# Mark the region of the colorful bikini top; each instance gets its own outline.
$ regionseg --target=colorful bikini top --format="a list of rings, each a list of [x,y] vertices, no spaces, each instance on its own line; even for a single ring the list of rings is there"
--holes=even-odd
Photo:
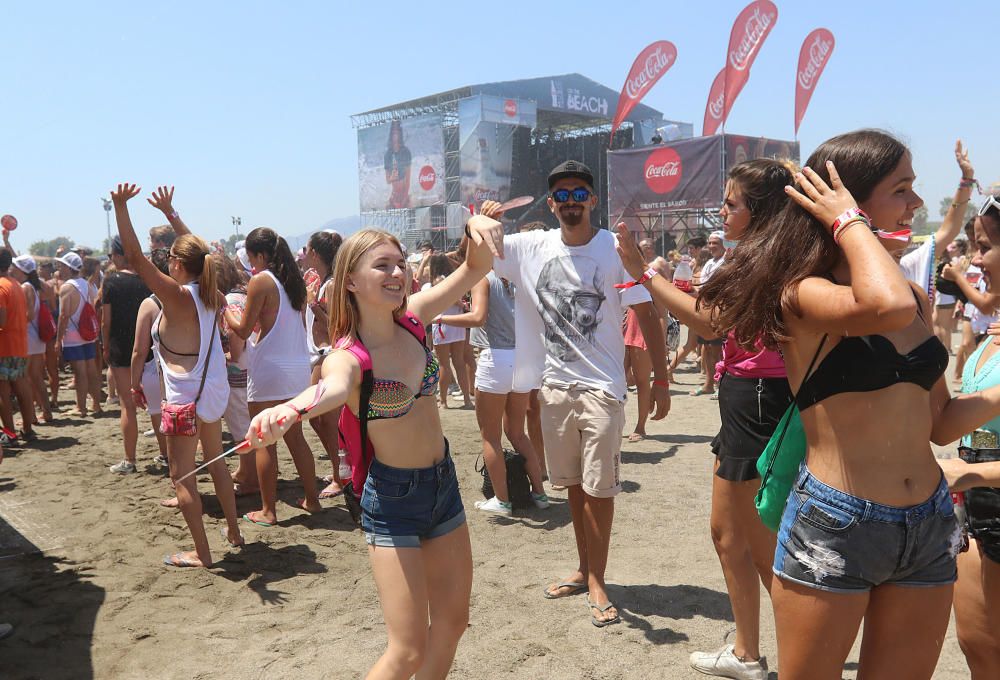
[[[424,396],[432,396],[440,378],[440,372],[439,363],[435,355],[424,345],[426,359],[425,368],[418,394],[412,394],[408,385],[401,381],[374,378],[368,411],[368,419],[373,420],[397,418],[406,415],[411,409],[416,400]]]

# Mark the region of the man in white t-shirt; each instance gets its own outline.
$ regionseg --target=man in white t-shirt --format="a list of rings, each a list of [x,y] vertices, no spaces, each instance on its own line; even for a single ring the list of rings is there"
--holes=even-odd
[[[614,498],[621,490],[619,469],[626,389],[622,319],[627,305],[634,309],[653,361],[654,377],[652,397],[656,420],[665,417],[670,406],[663,332],[648,292],[626,273],[615,250],[615,237],[608,231],[591,227],[591,214],[597,203],[592,172],[582,163],[568,160],[550,173],[548,206],[560,222],[560,230],[524,232],[504,238],[504,258],[494,260],[494,272],[515,284],[516,364],[520,370],[521,386],[530,388],[531,373],[540,371],[541,420],[550,483],[567,487],[579,558],[578,569],[568,577],[545,588],[545,598],[556,599],[587,591],[593,625],[601,627],[621,620],[605,591],[605,575],[614,511]],[[480,214],[472,220],[490,220]]]

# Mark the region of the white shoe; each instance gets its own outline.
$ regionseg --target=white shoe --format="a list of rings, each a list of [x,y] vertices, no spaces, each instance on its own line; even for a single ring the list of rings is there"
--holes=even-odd
[[[487,500],[477,501],[473,504],[477,509],[498,514],[505,516],[512,516],[512,507],[511,503],[501,501],[495,496]]]
[[[690,664],[693,669],[704,674],[718,677],[731,678],[737,680],[767,680],[768,672],[766,658],[762,656],[759,660],[752,661],[748,660],[744,661],[735,656],[733,652],[733,645],[727,645],[714,652],[695,652],[690,655]]]
[[[150,429],[148,430],[143,432],[143,436],[146,437],[154,437],[156,433],[154,429]]]
[[[534,504],[537,509],[548,509],[550,506],[549,499],[545,493],[537,494],[533,492],[531,494],[532,500]]]

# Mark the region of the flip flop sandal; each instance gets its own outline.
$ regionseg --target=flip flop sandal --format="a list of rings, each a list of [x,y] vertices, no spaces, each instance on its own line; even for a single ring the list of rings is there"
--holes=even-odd
[[[326,499],[335,498],[343,494],[343,488],[331,481],[328,486],[321,491],[318,495],[318,499]],[[335,487],[337,490],[331,490],[331,487]]]
[[[586,592],[590,589],[586,583],[564,581],[557,584],[555,588],[547,587],[543,590],[543,594],[546,599],[560,599]],[[569,592],[558,594],[564,588],[570,588]]]
[[[592,613],[592,624],[596,627],[601,628],[621,621],[620,617],[617,613],[613,618],[605,620],[599,619],[594,615]],[[610,601],[602,605],[591,602],[588,597],[586,604],[589,608],[596,609],[601,613],[603,613],[615,606]]]
[[[250,522],[255,525],[267,528],[271,528],[275,526],[275,524],[260,520],[256,520],[251,517],[251,513],[245,513],[242,517],[243,520]]]

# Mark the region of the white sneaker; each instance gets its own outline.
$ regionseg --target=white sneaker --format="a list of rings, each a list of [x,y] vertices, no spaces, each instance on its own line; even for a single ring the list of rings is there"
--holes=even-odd
[[[143,436],[146,437],[154,437],[156,433],[154,429],[150,429],[148,430],[143,432]]]
[[[505,516],[512,516],[512,506],[510,502],[501,501],[495,496],[487,500],[477,501],[473,504],[477,509],[498,514]]]
[[[531,494],[532,500],[534,504],[537,509],[546,509],[550,507],[549,499],[545,493],[535,494],[533,491]]]
[[[733,654],[733,645],[727,645],[714,652],[695,652],[690,655],[690,664],[693,669],[704,674],[718,677],[731,678],[737,680],[766,680],[768,675],[767,658],[762,656],[759,660],[753,661],[748,660],[742,661]]]
[[[135,464],[131,463],[126,460],[123,460],[109,468],[110,472],[123,475],[135,473],[137,470]]]

